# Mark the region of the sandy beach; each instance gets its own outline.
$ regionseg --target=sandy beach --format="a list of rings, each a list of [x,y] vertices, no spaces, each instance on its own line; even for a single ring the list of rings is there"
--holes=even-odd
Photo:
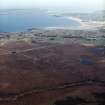
[[[103,27],[105,27],[105,21],[94,21],[88,20],[90,21],[84,21],[81,19],[77,17],[71,17],[73,16],[68,17],[66,16],[63,18],[69,19],[75,21],[77,21],[80,25],[81,26],[69,27],[47,27],[44,29],[50,29],[48,30],[57,29],[74,29],[72,30],[83,29],[92,30],[97,29]]]

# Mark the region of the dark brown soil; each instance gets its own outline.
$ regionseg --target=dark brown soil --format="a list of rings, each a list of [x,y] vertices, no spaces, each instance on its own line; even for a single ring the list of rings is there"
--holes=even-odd
[[[67,105],[65,104],[56,104],[56,102],[60,103],[62,99],[64,103],[66,101],[67,101],[66,97],[68,97],[73,100],[79,100],[80,103],[71,104],[72,105],[105,105],[103,104],[97,104],[103,102],[101,99],[101,102],[97,100],[97,96],[99,100],[99,98],[97,94],[105,93],[105,57],[104,53],[103,46],[91,46],[93,47],[88,46],[73,44],[48,44],[44,43],[34,44],[33,45],[26,43],[22,42],[19,44],[20,42],[10,42],[0,47],[0,105]],[[85,102],[80,102],[80,100],[85,100]]]

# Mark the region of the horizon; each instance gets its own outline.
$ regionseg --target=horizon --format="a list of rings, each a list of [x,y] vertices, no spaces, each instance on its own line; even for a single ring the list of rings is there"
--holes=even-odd
[[[25,9],[38,8],[43,10],[43,9],[60,11],[64,11],[79,12],[92,12],[100,10],[104,10],[105,9],[104,6],[104,0],[91,0],[93,1],[89,0],[88,1],[82,0],[21,0],[23,1],[19,0],[1,0],[0,3],[0,9]]]

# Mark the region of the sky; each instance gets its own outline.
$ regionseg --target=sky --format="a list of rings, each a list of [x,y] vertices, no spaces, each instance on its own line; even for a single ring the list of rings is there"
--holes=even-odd
[[[13,8],[17,9],[18,8],[34,8],[49,9],[49,10],[52,9],[63,10],[78,11],[83,11],[81,12],[87,11],[87,12],[99,10],[104,9],[104,0],[0,0],[0,9],[6,9],[10,8],[9,9]]]

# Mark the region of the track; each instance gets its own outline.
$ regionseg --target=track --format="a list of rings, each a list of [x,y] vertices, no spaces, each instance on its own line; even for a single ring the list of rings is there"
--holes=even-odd
[[[54,45],[50,46],[52,45],[48,46],[50,45],[46,46],[35,48],[28,49],[20,51],[16,51],[16,54],[22,53],[35,50],[45,49],[46,48],[57,47],[59,45]],[[6,55],[13,54],[14,51],[7,50],[3,49],[0,49],[6,51],[8,53],[0,54],[0,56]]]
[[[2,50],[7,52],[8,53],[0,54],[0,56],[2,56],[14,54],[20,54],[26,58],[29,59],[33,60],[33,62],[35,62],[42,59],[43,58],[47,58],[52,56],[57,55],[55,53],[48,55],[42,57],[42,58],[36,58],[38,57],[35,58],[34,56],[34,58],[24,54],[22,53],[30,51],[43,49],[48,48],[56,47],[57,45],[48,46],[50,45],[46,46],[35,48],[28,49],[20,51],[16,51],[16,53],[12,53],[15,51],[12,51],[1,49]]]
[[[105,86],[105,81],[97,80],[85,80],[81,81],[70,83],[59,84],[59,85],[51,87],[43,87],[45,88],[41,87],[35,87],[30,90],[24,92],[16,93],[9,93],[6,95],[2,95],[5,97],[0,97],[0,101],[15,101],[19,98],[24,97],[33,93],[42,93],[46,91],[46,92],[49,91],[54,91],[68,88],[82,86],[90,85]]]

